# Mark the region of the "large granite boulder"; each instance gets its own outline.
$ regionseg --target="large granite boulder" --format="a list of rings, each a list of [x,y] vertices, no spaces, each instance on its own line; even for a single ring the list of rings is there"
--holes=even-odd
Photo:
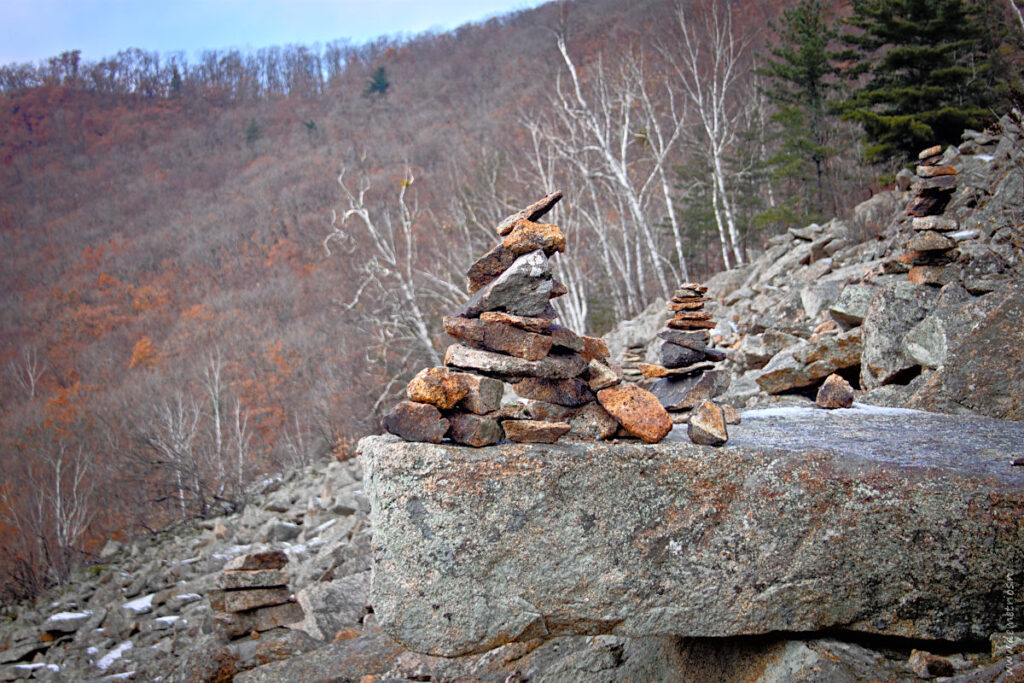
[[[511,444],[475,450],[443,445],[408,444],[389,436],[364,438],[359,444],[372,510],[375,567],[371,601],[384,630],[414,651],[447,656],[481,652],[510,642],[563,635],[720,636],[834,628],[915,638],[949,639],[984,638],[999,629],[1007,579],[1024,582],[1024,471],[1009,464],[1024,436],[1024,425],[981,418],[952,417],[909,411],[856,408],[851,410],[790,409],[746,412],[723,449],[693,445],[679,428],[660,444],[605,443]]]
[[[908,406],[922,409],[953,413],[969,411],[1003,419],[1024,421],[1024,291],[1016,290],[1004,296],[970,333],[961,337],[961,343],[943,355],[944,363],[910,399]],[[952,328],[952,324],[947,321],[943,329]]]

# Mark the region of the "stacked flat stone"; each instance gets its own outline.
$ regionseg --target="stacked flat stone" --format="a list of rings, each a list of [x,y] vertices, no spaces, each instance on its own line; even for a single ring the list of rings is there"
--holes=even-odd
[[[643,381],[645,376],[640,368],[644,364],[646,345],[642,344],[635,344],[626,347],[620,355],[622,374],[624,380],[632,382],[639,382]]]
[[[556,313],[549,300],[565,294],[567,290],[553,276],[550,257],[565,250],[565,237],[556,225],[536,222],[562,198],[557,191],[502,221],[497,230],[502,240],[468,269],[469,300],[456,313],[443,319],[445,331],[458,341],[447,348],[443,366],[423,370],[407,385],[407,398],[383,419],[386,430],[410,441],[441,442],[445,437],[458,444],[479,447],[503,441],[552,443],[567,434],[577,438],[609,438],[621,432],[654,444],[671,431],[672,421],[655,397],[636,385],[622,384],[622,375],[609,365],[607,345],[601,339],[583,336],[555,323]],[[501,405],[506,384],[526,402],[522,404]]]
[[[209,595],[213,624],[228,639],[266,631],[303,620],[304,615],[301,606],[292,598],[284,568],[289,560],[282,551],[267,551],[241,556],[229,561],[216,579],[216,589]]]
[[[915,232],[907,246],[907,250],[898,260],[911,267],[907,278],[914,282],[941,285],[949,279],[944,267],[956,260],[956,242],[946,234],[958,231],[956,220],[940,217],[957,187],[957,171],[953,166],[942,163],[941,146],[935,146],[921,151],[915,179],[910,188],[917,192],[907,211],[913,218],[913,228]]]

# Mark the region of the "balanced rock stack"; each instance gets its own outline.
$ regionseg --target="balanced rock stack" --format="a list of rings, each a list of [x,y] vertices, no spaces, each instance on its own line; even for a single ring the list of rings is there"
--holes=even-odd
[[[703,424],[704,418],[717,419],[716,408],[701,405],[726,391],[729,384],[729,374],[715,365],[726,357],[721,350],[710,347],[710,331],[716,324],[710,313],[704,311],[706,287],[696,283],[684,283],[675,292],[667,307],[673,316],[658,336],[662,341],[660,349],[661,365],[642,363],[639,368],[645,377],[657,380],[649,388],[666,409],[674,414],[675,422],[689,422],[692,439],[694,420]],[[718,445],[724,442],[724,420],[721,426],[721,437],[697,442]]]
[[[907,251],[898,259],[903,263],[911,266],[908,279],[915,282],[939,285],[944,284],[949,278],[944,276],[944,267],[956,259],[956,242],[945,233],[955,232],[958,227],[956,221],[940,217],[957,187],[957,170],[951,165],[942,163],[941,146],[935,146],[922,151],[919,155],[920,162],[916,170],[916,177],[910,188],[917,192],[907,211],[913,217],[913,226],[915,233],[907,245]]]
[[[209,595],[213,624],[229,639],[266,631],[302,620],[304,615],[301,606],[292,598],[284,568],[289,560],[282,551],[267,551],[241,556],[230,560],[217,577],[217,589]]]
[[[443,366],[423,370],[407,385],[407,397],[384,420],[384,429],[407,440],[439,443],[445,436],[456,443],[478,447],[505,441],[550,443],[567,434],[577,438],[609,438],[617,435],[634,437],[656,444],[672,429],[672,420],[655,397],[638,386],[622,383],[622,375],[608,364],[608,349],[603,340],[580,335],[553,322],[557,315],[549,300],[565,294],[567,289],[553,277],[550,257],[565,250],[565,237],[557,225],[537,223],[563,196],[557,191],[502,221],[496,230],[503,240],[472,265],[468,272],[470,298],[454,315],[444,317],[444,329],[459,342],[448,347]],[[501,405],[507,383],[526,404]]]

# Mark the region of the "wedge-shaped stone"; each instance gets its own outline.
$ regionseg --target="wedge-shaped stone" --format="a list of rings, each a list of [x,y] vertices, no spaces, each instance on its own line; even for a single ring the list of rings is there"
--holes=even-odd
[[[598,400],[608,413],[612,415],[629,434],[648,443],[656,443],[662,440],[672,428],[672,420],[665,409],[654,395],[636,385],[623,383],[597,392]]]
[[[222,590],[212,591],[209,595],[211,609],[228,612],[241,612],[261,607],[286,603],[290,597],[290,590],[286,587],[275,587],[273,588],[257,588],[245,590]]]
[[[831,306],[829,310],[832,317],[843,326],[848,327],[856,326],[861,324],[872,300],[879,291],[879,287],[874,285],[854,284],[843,288],[838,298]]]
[[[595,360],[605,362],[609,358],[610,352],[606,342],[603,339],[582,335],[584,343],[584,349],[579,353],[587,360]]]
[[[479,289],[460,310],[458,315],[470,318],[478,317],[483,311],[502,311],[523,316],[538,316],[546,310],[552,285],[551,267],[548,260],[541,251],[535,251],[518,257],[512,265],[491,282]]]
[[[496,229],[497,233],[501,236],[508,235],[519,221],[525,220],[532,221],[536,221],[548,213],[563,196],[562,192],[556,191],[545,196],[522,210],[503,219]]]
[[[226,571],[240,570],[251,571],[256,570],[279,569],[287,565],[288,561],[286,554],[283,551],[276,550],[253,553],[233,558],[226,563],[223,568]]]
[[[408,399],[413,402],[430,404],[440,409],[450,409],[466,396],[468,388],[463,380],[460,373],[454,373],[445,367],[439,366],[421,370],[408,384],[406,392]]]
[[[516,255],[508,249],[499,243],[472,265],[467,273],[469,293],[474,293],[497,278],[509,268],[516,260]]]
[[[476,447],[481,447],[494,444],[504,439],[504,433],[497,420],[491,417],[464,413],[455,413],[447,415],[450,425],[447,436],[456,443]]]
[[[500,322],[510,324],[530,332],[541,334],[545,334],[549,332],[552,324],[551,319],[547,318],[518,316],[507,313],[494,311],[486,311],[480,314],[480,319],[486,322]]]
[[[1024,578],[1024,527],[1017,514],[1024,506],[1024,468],[1009,467],[1007,457],[1024,443],[1024,423],[904,411],[830,410],[745,411],[742,424],[729,427],[729,444],[718,450],[692,444],[680,428],[659,445],[561,440],[556,448],[509,443],[478,452],[459,447],[403,443],[391,437],[367,437],[357,447],[366,470],[374,536],[374,576],[371,601],[381,627],[412,650],[448,657],[487,651],[510,642],[610,632],[623,636],[671,635],[699,638],[836,629],[914,638],[953,640],[974,639],[1005,629],[1007,575],[1019,586]],[[1024,606],[1024,597],[1018,589],[1009,600],[1018,615]]]
[[[287,585],[287,576],[284,571],[276,569],[269,569],[265,570],[245,571],[225,571],[216,575],[214,583],[217,589],[226,590],[279,587]]]
[[[727,442],[728,436],[724,412],[721,407],[711,401],[704,401],[696,407],[690,415],[688,422],[687,433],[691,441],[697,444],[715,446],[722,446]]]
[[[577,353],[552,353],[540,360],[532,361],[474,348],[459,344],[448,346],[444,363],[449,366],[474,371],[504,379],[520,377],[537,377],[553,379],[566,379],[578,376],[585,368],[587,362]]]
[[[586,346],[584,338],[568,328],[554,324],[551,327],[551,337],[554,345],[574,351],[579,352],[583,352]]]
[[[506,420],[501,423],[508,440],[519,443],[553,443],[570,431],[570,425],[562,422],[553,422],[530,420]]]
[[[588,364],[588,385],[592,391],[598,391],[622,382],[621,371],[621,367],[617,373],[613,368],[602,362],[597,360],[590,360]]]
[[[489,350],[514,356],[528,360],[539,360],[545,357],[551,349],[553,342],[552,337],[527,331],[506,322],[490,322],[479,319],[445,316],[443,320],[444,329],[450,335],[461,341]]]
[[[594,401],[595,397],[587,382],[577,378],[555,380],[538,378],[527,378],[513,384],[512,387],[516,394],[523,398],[546,402],[569,407],[577,407]]]
[[[425,403],[402,401],[397,405],[393,411],[384,417],[383,426],[389,432],[409,441],[440,443],[448,429],[449,423],[435,406]]]
[[[537,250],[542,250],[546,256],[550,256],[557,252],[565,252],[565,236],[557,225],[536,223],[528,220],[523,220],[516,223],[513,228],[503,240],[502,245],[517,256]]]
[[[714,368],[713,363],[705,362],[701,362],[686,366],[675,368],[667,368],[653,364],[643,363],[638,363],[637,366],[644,377],[651,379],[670,377],[676,378],[683,377]]]

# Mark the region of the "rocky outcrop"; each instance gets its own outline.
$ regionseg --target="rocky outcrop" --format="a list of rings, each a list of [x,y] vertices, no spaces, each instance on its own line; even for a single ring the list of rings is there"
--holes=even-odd
[[[698,446],[679,433],[658,445],[559,442],[558,446],[522,445],[495,446],[484,453],[456,447],[405,443],[393,437],[369,437],[360,443],[375,531],[376,556],[372,600],[381,628],[415,651],[448,657],[481,652],[512,642],[572,635],[717,637],[833,628],[926,639],[986,638],[1000,629],[1007,576],[1024,581],[1024,471],[1010,465],[1009,455],[1024,438],[1024,427],[1013,423],[899,411],[853,410],[748,411],[721,450]],[[1015,610],[1024,604],[1020,594],[1012,598]]]

